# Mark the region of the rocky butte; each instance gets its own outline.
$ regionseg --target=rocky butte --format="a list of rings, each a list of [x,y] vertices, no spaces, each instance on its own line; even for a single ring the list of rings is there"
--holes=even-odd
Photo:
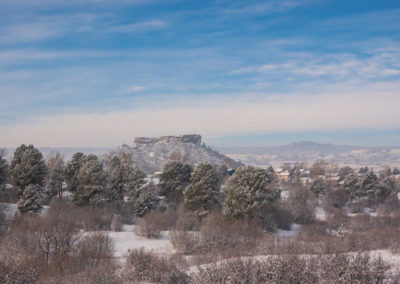
[[[200,163],[205,162],[216,165],[225,165],[229,168],[235,168],[241,165],[241,164],[209,147],[202,143],[201,135],[195,134],[189,134],[187,135],[151,137],[136,137],[132,145],[123,145],[111,152],[111,155],[127,155],[131,156],[135,167],[139,168],[147,173],[152,173],[157,171],[161,171],[165,164],[170,161],[179,161],[194,166]]]

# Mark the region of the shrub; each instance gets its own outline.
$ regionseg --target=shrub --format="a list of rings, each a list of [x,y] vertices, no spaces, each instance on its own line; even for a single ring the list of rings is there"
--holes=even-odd
[[[198,234],[192,232],[184,231],[170,231],[170,236],[171,242],[174,247],[177,251],[177,252],[185,254],[191,254],[195,252],[195,248],[200,244],[200,240],[198,236]]]
[[[143,249],[135,249],[131,250],[126,258],[126,263],[123,269],[122,274],[123,279],[128,282],[147,281],[159,283],[176,283],[181,284],[188,283],[189,278],[185,273],[180,271],[173,262],[170,261],[166,258],[159,257],[150,253],[145,252]]]
[[[366,254],[358,254],[354,256],[343,254],[309,257],[305,258],[291,255],[268,257],[262,260],[240,259],[228,260],[218,264],[206,265],[202,267],[198,267],[198,271],[192,274],[193,283],[367,283],[382,283],[387,278],[386,274],[390,266],[380,258],[372,259]]]
[[[264,235],[262,230],[251,224],[247,222],[243,221],[231,221],[227,220],[225,216],[216,212],[211,214],[204,219],[203,224],[200,231],[201,241],[211,246],[224,245],[229,245],[233,246],[239,243],[250,242],[254,243]]]
[[[163,223],[160,212],[159,212],[154,211],[147,214],[142,218],[138,219],[137,224],[135,228],[135,233],[140,236],[151,239],[158,239],[160,236],[161,232],[163,228]]]
[[[314,195],[310,190],[302,186],[297,187],[292,189],[289,194],[288,201],[288,205],[293,215],[295,222],[302,224],[307,224],[312,223],[315,219],[315,209],[316,203]]]

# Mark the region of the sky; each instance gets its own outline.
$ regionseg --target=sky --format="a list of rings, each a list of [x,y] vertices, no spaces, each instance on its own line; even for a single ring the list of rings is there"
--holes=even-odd
[[[270,0],[258,1],[116,0],[1,0],[0,5],[0,147],[15,147],[23,143],[51,147],[101,147],[131,144],[134,137],[200,133],[207,144],[218,146],[266,146],[306,140],[327,143],[373,146],[400,146],[400,1],[383,0]]]

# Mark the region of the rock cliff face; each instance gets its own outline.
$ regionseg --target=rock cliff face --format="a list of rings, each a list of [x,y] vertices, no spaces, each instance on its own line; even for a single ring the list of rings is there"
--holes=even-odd
[[[165,164],[172,160],[176,160],[193,165],[194,166],[202,162],[206,162],[217,165],[225,165],[229,168],[236,168],[241,164],[226,156],[208,147],[201,143],[201,136],[196,134],[190,135],[172,136],[150,137],[139,137],[134,139],[133,145],[123,145],[111,153],[113,155],[120,154],[131,155],[135,167],[139,168],[147,173],[152,173],[157,171],[161,171]]]

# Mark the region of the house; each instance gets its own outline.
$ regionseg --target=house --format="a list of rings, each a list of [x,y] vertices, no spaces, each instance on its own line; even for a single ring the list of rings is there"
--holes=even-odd
[[[306,185],[311,184],[314,180],[312,178],[306,177],[301,177],[300,180],[302,184]]]
[[[277,174],[278,180],[287,182],[289,179],[289,172],[288,170],[285,170],[281,171],[281,172]]]
[[[325,181],[329,184],[333,186],[339,185],[340,177],[338,176],[330,176],[326,178]]]

